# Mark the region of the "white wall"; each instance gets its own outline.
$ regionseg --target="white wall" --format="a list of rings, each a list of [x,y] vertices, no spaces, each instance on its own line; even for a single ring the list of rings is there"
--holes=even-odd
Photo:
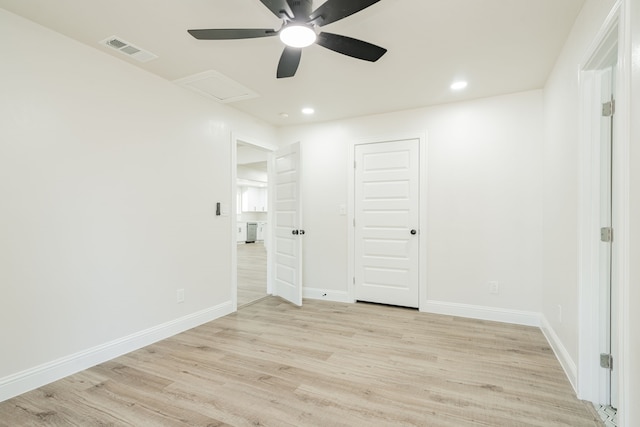
[[[541,309],[542,203],[540,170],[542,166],[542,92],[533,91],[512,95],[315,125],[282,129],[281,143],[301,142],[303,171],[302,178],[305,238],[304,243],[304,285],[309,288],[347,293],[347,217],[339,215],[339,206],[347,203],[348,174],[347,149],[349,142],[368,137],[428,133],[428,266],[428,299],[447,303],[536,312]],[[501,289],[500,295],[489,294],[487,281],[499,281]]]
[[[544,94],[544,122],[545,126],[543,180],[544,184],[543,215],[543,300],[542,313],[559,342],[574,369],[568,374],[575,379],[575,367],[578,362],[578,228],[579,159],[580,103],[579,70],[587,51],[615,1],[611,0],[588,0],[577,19],[545,87]],[[561,305],[562,317],[558,316]]]
[[[231,217],[215,217],[215,201],[231,204],[231,130],[237,131],[274,144],[275,129],[228,108],[220,106],[128,64],[34,24],[0,9],[0,264],[0,400],[9,393],[4,387],[13,387],[22,373],[133,334],[208,311],[208,316],[221,312],[215,308],[231,308],[230,276]],[[176,289],[185,288],[185,303],[176,304]]]

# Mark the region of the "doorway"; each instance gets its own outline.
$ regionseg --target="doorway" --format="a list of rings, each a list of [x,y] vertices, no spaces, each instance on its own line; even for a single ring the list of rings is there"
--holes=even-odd
[[[270,294],[268,283],[269,235],[269,158],[271,151],[267,148],[247,142],[241,139],[235,139],[235,167],[234,193],[236,197],[235,204],[235,221],[232,221],[235,237],[235,296],[237,308],[250,304],[265,297]]]

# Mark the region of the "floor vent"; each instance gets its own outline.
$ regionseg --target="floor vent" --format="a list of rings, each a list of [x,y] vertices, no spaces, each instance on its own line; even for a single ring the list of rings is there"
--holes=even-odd
[[[150,52],[140,48],[116,36],[112,36],[99,42],[101,44],[118,51],[140,62],[147,62],[152,60],[158,58],[158,56]]]
[[[618,427],[617,416],[617,410],[611,406],[599,405],[594,405],[599,415],[603,422],[605,427]]]
[[[258,97],[259,95],[246,87],[217,71],[211,70],[173,81],[179,85],[187,88],[206,97],[211,98],[221,103],[229,103]]]

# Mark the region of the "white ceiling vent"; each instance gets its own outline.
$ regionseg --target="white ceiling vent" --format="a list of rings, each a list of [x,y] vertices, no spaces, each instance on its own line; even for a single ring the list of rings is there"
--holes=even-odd
[[[221,103],[229,103],[258,97],[259,95],[241,84],[224,75],[217,71],[211,70],[173,81],[177,84],[187,88],[200,94],[213,99]]]
[[[150,52],[133,45],[130,43],[116,36],[112,36],[98,43],[105,45],[122,53],[140,62],[147,62],[152,60],[158,58],[158,56]]]

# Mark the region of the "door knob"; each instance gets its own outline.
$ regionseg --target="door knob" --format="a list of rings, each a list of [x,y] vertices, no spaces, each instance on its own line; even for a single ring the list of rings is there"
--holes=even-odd
[[[305,231],[303,230],[299,230],[299,234],[302,235],[306,234],[305,233]]]
[[[299,231],[297,230],[292,230],[292,234],[294,235],[298,235],[299,233]]]
[[[413,235],[417,234],[417,230],[413,229],[409,232]]]

